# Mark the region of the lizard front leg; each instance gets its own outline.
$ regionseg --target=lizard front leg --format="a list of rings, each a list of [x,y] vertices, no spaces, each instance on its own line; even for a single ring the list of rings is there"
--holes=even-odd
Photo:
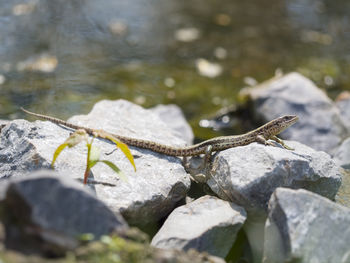
[[[275,146],[273,143],[267,140],[261,135],[257,135],[256,138],[256,142],[266,145]]]
[[[288,150],[294,150],[294,148],[292,148],[286,145],[283,140],[277,137],[277,136],[273,136],[270,138],[283,146],[281,147],[283,147]]]

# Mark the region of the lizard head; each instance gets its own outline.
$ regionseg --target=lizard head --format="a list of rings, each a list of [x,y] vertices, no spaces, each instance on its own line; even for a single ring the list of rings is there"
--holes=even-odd
[[[279,134],[280,133],[293,124],[299,120],[298,116],[294,115],[286,115],[275,119],[264,125],[265,127],[264,132],[265,130],[268,134],[267,138],[268,137]]]

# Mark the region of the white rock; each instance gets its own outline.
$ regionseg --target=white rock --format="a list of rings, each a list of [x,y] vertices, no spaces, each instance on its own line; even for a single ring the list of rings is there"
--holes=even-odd
[[[107,141],[95,139],[93,144],[102,150],[102,158],[110,161],[116,164],[128,178],[127,182],[120,180],[116,173],[104,164],[98,164],[92,168],[88,183],[98,198],[102,200],[115,212],[121,212],[127,221],[134,224],[144,224],[156,221],[168,214],[179,200],[185,197],[190,185],[190,180],[183,167],[179,158],[166,156],[147,150],[131,147],[130,148],[135,160],[137,170],[136,173],[120,150],[115,151],[115,145]],[[49,168],[55,149],[67,139],[71,131],[46,121],[38,121],[31,123],[24,120],[15,120],[2,129],[0,144],[0,173],[2,178],[21,175],[26,172],[43,168]],[[131,137],[146,139],[167,144],[180,146],[186,143],[182,140],[175,137],[173,131],[153,113],[127,101],[119,100],[117,101],[102,101],[96,104],[91,112],[87,115],[74,117],[69,120],[74,123],[92,128],[103,129],[110,132]],[[66,176],[82,179],[86,164],[86,146],[82,143],[75,148],[64,150],[58,158],[55,165],[56,169]]]

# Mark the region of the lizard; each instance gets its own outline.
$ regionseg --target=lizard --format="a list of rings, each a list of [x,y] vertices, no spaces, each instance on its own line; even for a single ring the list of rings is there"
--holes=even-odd
[[[283,141],[276,136],[293,124],[298,120],[298,117],[294,115],[284,115],[286,116],[279,117],[263,125],[256,129],[241,135],[236,135],[215,137],[194,145],[181,147],[175,147],[147,140],[133,138],[115,134],[108,133],[127,145],[151,150],[152,151],[170,156],[177,156],[184,157],[184,159],[189,156],[197,156],[201,154],[205,154],[205,162],[209,159],[212,152],[220,151],[234,147],[247,145],[253,142],[261,143],[267,145],[275,145],[267,140],[271,139],[282,145],[284,148],[292,150],[292,149],[285,145]],[[53,117],[46,115],[35,113],[22,108],[21,109],[22,111],[30,115],[49,121],[58,125],[62,125],[75,130],[84,130],[89,134],[95,136],[100,130],[90,128],[81,126]]]

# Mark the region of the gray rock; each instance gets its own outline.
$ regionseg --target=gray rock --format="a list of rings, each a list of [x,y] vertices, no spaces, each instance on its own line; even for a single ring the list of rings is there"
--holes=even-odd
[[[235,241],[237,233],[240,229],[246,219],[246,214],[243,208],[231,203],[212,196],[204,196],[190,203],[175,209],[169,216],[159,231],[154,237],[151,244],[156,247],[160,248],[186,250],[193,248],[199,251],[205,251],[213,255],[221,257],[225,257]]]
[[[120,150],[114,151],[116,148],[114,144],[103,140],[95,139],[93,144],[101,149],[101,158],[111,161],[117,165],[128,178],[126,182],[120,179],[110,168],[103,164],[98,164],[92,168],[88,183],[95,192],[97,197],[105,202],[115,212],[121,212],[130,224],[145,224],[156,221],[168,214],[177,202],[185,196],[190,186],[190,180],[183,167],[179,158],[166,156],[147,150],[131,147],[131,151],[134,156],[137,170],[136,173]],[[37,170],[44,167],[49,168],[55,150],[70,134],[70,130],[48,122],[37,121],[32,123],[22,120],[17,120],[12,122],[2,130],[0,144],[0,174],[2,178],[20,175],[25,171]],[[116,101],[102,101],[96,104],[91,112],[87,115],[74,117],[69,121],[82,125],[132,137],[148,139],[158,142],[180,146],[186,143],[180,139],[173,136],[173,132],[160,120],[158,116],[132,103],[122,100]],[[54,168],[67,176],[82,179],[86,164],[86,146],[82,143],[71,149],[65,149],[58,158]]]
[[[338,168],[328,154],[320,151],[316,151],[300,143],[291,141],[284,141],[289,146],[296,150],[287,150],[279,147],[267,146],[256,143],[241,147],[236,147],[220,152],[213,157],[213,164],[209,173],[209,179],[207,183],[212,190],[220,197],[238,204],[244,207],[248,213],[248,219],[245,224],[244,229],[248,238],[252,252],[254,262],[261,262],[263,247],[263,234],[266,217],[267,205],[269,199],[274,190],[278,187],[305,188],[323,195],[333,200],[341,183],[341,175]]]
[[[340,169],[342,176],[342,183],[339,189],[335,199],[336,203],[340,204],[346,207],[350,208],[350,169]]]
[[[5,125],[9,123],[11,121],[9,120],[4,120],[0,119],[0,126],[3,125]]]
[[[318,88],[308,79],[297,73],[290,73],[280,78],[276,78],[263,83],[257,87],[244,89],[240,95],[249,97],[253,104],[253,108],[257,116],[265,121],[271,120],[279,116],[286,114],[294,114],[299,116],[299,121],[282,133],[282,137],[291,140],[295,140],[303,143],[315,149],[325,151],[332,154],[335,149],[347,135],[347,130],[340,116],[338,108],[334,104],[323,91]]]
[[[110,209],[93,195],[91,191],[84,187],[79,183],[65,176],[56,174],[52,171],[44,171],[39,173],[20,178],[10,179],[8,183],[4,199],[0,203],[1,215],[1,219],[5,226],[6,234],[5,244],[10,248],[23,250],[36,249],[52,253],[57,253],[76,248],[79,244],[78,237],[83,234],[92,234],[95,240],[112,232],[124,232],[128,227],[121,215],[113,213]]]
[[[174,135],[185,140],[188,145],[189,145],[193,144],[194,136],[192,129],[186,120],[184,115],[182,111],[178,106],[174,104],[169,104],[171,105],[158,105],[150,109],[149,110],[158,115],[162,121],[164,121],[173,131],[174,129]]]
[[[261,144],[255,143],[245,146],[232,148],[218,153],[215,157],[211,171],[211,176],[207,183],[214,192],[224,199],[232,201],[243,206],[248,210],[266,210],[268,201],[273,191],[278,187],[303,188],[310,190],[333,200],[341,183],[341,175],[338,167],[328,154],[320,151],[316,151],[300,143],[292,141],[284,141],[289,146],[296,150],[289,150],[276,146],[266,146]]]
[[[336,101],[336,105],[339,109],[340,111],[340,115],[344,123],[348,130],[348,134],[350,135],[350,92],[342,92],[338,97]]]
[[[269,213],[265,231],[265,243],[264,258],[263,262],[335,262],[350,262],[350,209],[334,203],[327,199],[316,194],[303,190],[294,190],[278,188],[273,194],[269,203]]]
[[[350,169],[350,137],[346,139],[337,150],[334,156],[334,159],[337,164],[342,167],[346,169]]]

